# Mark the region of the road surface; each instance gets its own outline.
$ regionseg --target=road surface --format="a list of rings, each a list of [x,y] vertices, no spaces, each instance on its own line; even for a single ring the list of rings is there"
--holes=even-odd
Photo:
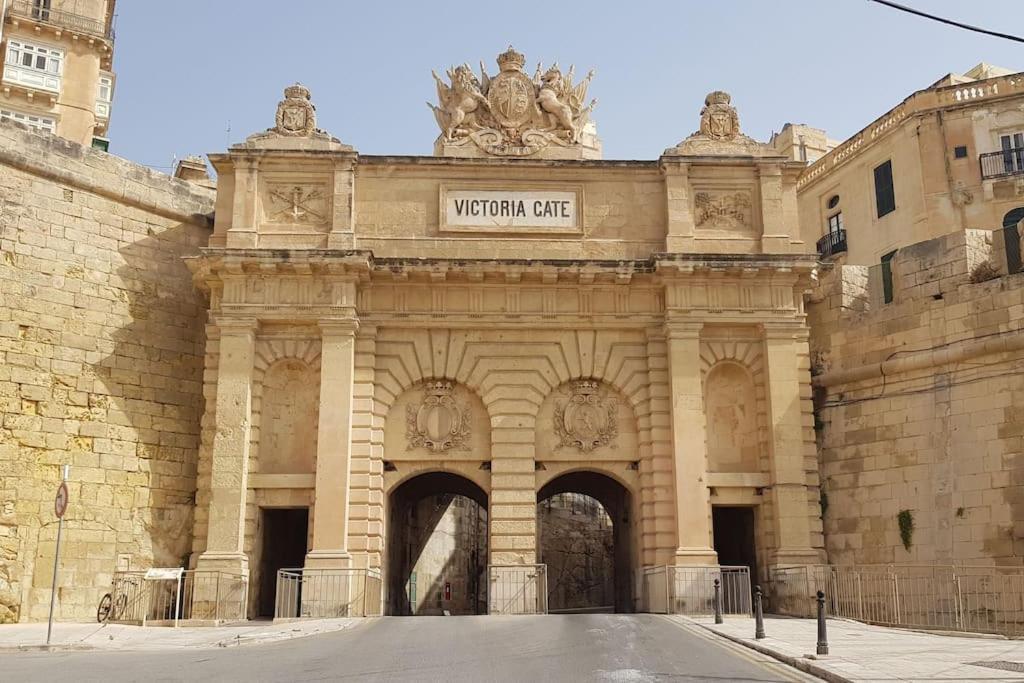
[[[156,652],[78,651],[0,654],[1,679],[12,681],[68,681],[78,683],[97,681],[200,681],[440,681],[801,681],[814,680],[769,658],[658,615],[579,614],[511,617],[394,617],[370,620],[350,630],[269,644],[216,649],[194,649]]]

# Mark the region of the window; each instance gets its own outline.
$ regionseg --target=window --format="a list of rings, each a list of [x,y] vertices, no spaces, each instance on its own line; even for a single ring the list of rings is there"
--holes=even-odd
[[[1000,141],[1003,157],[1004,170],[1006,174],[1016,174],[1024,171],[1024,133],[1013,133],[1000,136]]]
[[[968,150],[967,146],[956,146],[954,149],[954,158],[959,159],[967,158],[968,154]]]
[[[99,78],[96,105],[96,114],[98,118],[105,119],[109,119],[111,107],[113,91],[113,76],[109,74],[101,74]]]
[[[34,0],[33,7],[32,17],[38,20],[45,21],[49,20],[49,14],[51,6],[51,0]]]
[[[891,160],[888,160],[874,169],[874,179],[876,200],[877,216],[880,218],[896,210],[894,191]]]
[[[33,129],[44,132],[55,133],[56,124],[55,119],[48,117],[5,109],[0,109],[0,119],[5,119],[17,121],[24,124]]]
[[[882,256],[881,259],[883,294],[884,303],[891,303],[894,299],[893,275],[892,270],[892,261],[898,251],[892,251]]]
[[[839,195],[833,195],[827,202],[827,209],[833,209],[837,207],[840,201]]]
[[[843,229],[843,225],[842,212],[838,212],[828,218],[828,225],[829,233],[837,233]]]
[[[5,81],[10,81],[32,87],[59,92],[64,56],[63,50],[13,40],[8,40],[8,48],[3,77]]]

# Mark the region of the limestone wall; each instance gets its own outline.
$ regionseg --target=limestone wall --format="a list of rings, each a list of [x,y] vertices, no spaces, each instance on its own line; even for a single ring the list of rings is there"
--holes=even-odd
[[[812,333],[811,344],[827,550],[832,563],[949,562],[1020,564],[1024,543],[1024,370],[1024,274],[1007,274],[999,233],[969,230],[902,248],[893,261],[893,302],[883,303],[881,267],[839,266],[825,274],[808,308]],[[901,516],[914,527],[905,548],[897,517]]]
[[[52,505],[62,463],[72,465],[60,575],[59,619],[90,619],[117,566],[180,565],[190,547],[199,420],[202,410],[203,304],[181,259],[206,242],[214,193],[54,137],[29,132],[15,123],[0,123],[0,427],[0,622],[46,618],[57,524]]]

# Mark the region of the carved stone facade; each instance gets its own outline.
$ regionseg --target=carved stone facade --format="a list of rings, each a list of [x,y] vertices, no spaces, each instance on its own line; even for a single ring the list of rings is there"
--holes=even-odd
[[[527,78],[521,56],[511,49],[499,57],[500,74],[477,78],[464,66],[449,71],[451,85],[440,82],[438,158],[360,156],[328,135],[312,132],[304,97],[286,97],[278,127],[212,158],[220,175],[216,226],[203,255],[189,261],[199,286],[210,293],[211,337],[207,354],[209,404],[205,422],[193,564],[247,572],[259,562],[254,523],[268,490],[277,505],[313,506],[308,568],[369,567],[389,572],[389,557],[405,542],[399,516],[421,508],[405,494],[425,482],[449,481],[435,494],[471,496],[487,510],[487,563],[499,566],[537,563],[537,501],[565,491],[594,496],[614,515],[616,574],[631,578],[643,565],[714,563],[717,558],[710,519],[716,504],[757,509],[759,567],[822,559],[803,298],[817,261],[795,228],[795,179],[800,168],[741,135],[728,95],[713,93],[707,100],[700,132],[656,161],[559,166],[546,160],[553,149],[583,154],[590,129],[582,99],[589,77],[576,87],[556,66]],[[319,392],[318,409],[285,410],[268,391]],[[250,360],[259,348],[296,349],[305,359],[277,360],[257,376]],[[617,608],[635,608],[639,597],[632,578],[614,586]],[[263,422],[256,431],[237,408],[261,394]],[[388,578],[387,594],[411,590],[411,582]],[[506,164],[507,155],[538,160]]]
[[[484,156],[572,159],[577,158],[600,158],[600,145],[590,115],[597,101],[586,103],[587,91],[594,72],[590,72],[578,83],[573,83],[575,70],[572,66],[565,74],[556,63],[546,70],[539,63],[531,80],[523,70],[526,58],[511,47],[497,57],[499,72],[491,77],[481,62],[479,79],[465,63],[447,70],[448,84],[434,73],[439,105],[429,105],[442,132],[435,145],[435,154],[442,156],[475,157]]]

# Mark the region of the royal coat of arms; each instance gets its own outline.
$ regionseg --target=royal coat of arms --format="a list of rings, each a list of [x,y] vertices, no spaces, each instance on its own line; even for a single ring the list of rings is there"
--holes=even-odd
[[[498,57],[499,74],[489,77],[482,63],[479,79],[468,65],[460,65],[447,70],[448,84],[435,73],[439,105],[428,103],[442,132],[438,142],[447,145],[474,145],[487,154],[503,156],[529,156],[550,145],[565,147],[580,145],[596,100],[585,103],[588,88],[593,75],[592,70],[579,84],[573,84],[574,66],[564,75],[556,63],[545,71],[539,63],[532,79],[523,72],[525,57],[511,47]]]
[[[554,429],[560,440],[559,447],[574,447],[583,452],[589,452],[599,447],[612,444],[618,434],[618,401],[602,390],[599,382],[592,380],[579,380],[570,384],[569,399],[556,402],[554,413]]]
[[[420,402],[408,405],[406,409],[406,432],[408,449],[422,447],[434,452],[443,452],[448,450],[465,448],[470,435],[470,411],[468,406],[456,400],[453,396],[453,382],[441,380],[425,382],[423,396]]]
[[[302,85],[296,84],[285,89],[285,99],[279,103],[276,118],[275,133],[286,136],[310,136],[316,129],[316,122],[315,109],[311,101],[310,91]]]

